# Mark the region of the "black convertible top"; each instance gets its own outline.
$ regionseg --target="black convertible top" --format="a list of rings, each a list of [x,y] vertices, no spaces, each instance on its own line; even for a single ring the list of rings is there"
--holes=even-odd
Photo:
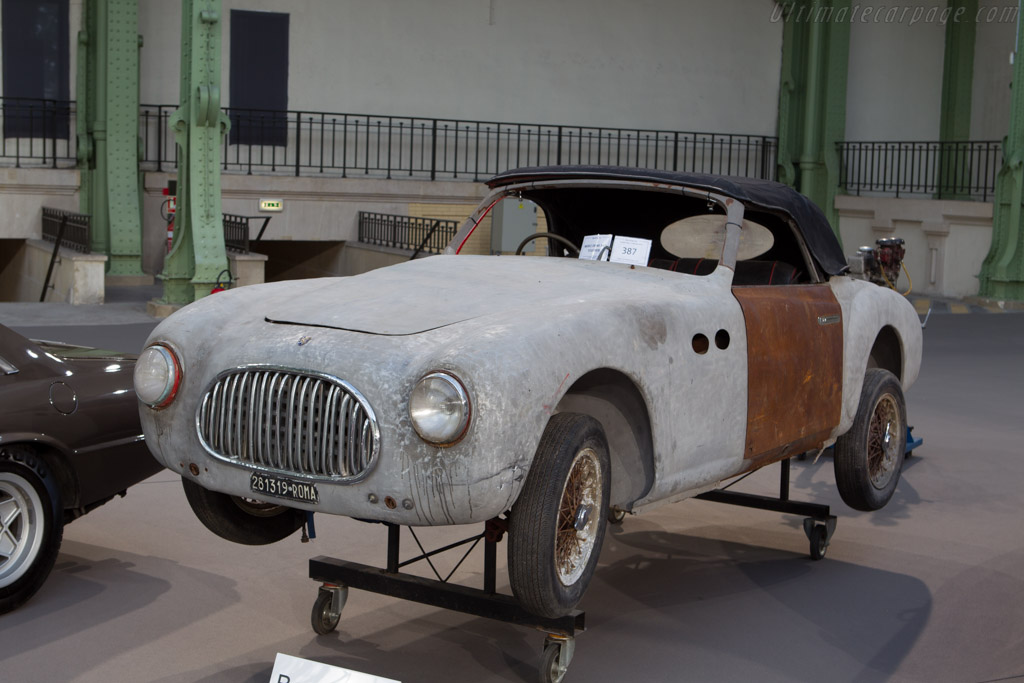
[[[704,189],[731,197],[743,203],[745,207],[782,215],[790,219],[802,236],[813,258],[826,273],[833,275],[844,273],[848,266],[841,246],[827,219],[816,204],[792,188],[777,182],[750,178],[611,166],[564,166],[523,167],[501,173],[485,182],[492,189],[531,181],[593,179],[651,182]]]

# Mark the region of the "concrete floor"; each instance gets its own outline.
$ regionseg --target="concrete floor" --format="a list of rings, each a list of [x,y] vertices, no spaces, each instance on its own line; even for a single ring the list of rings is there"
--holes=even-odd
[[[587,632],[580,634],[567,681],[893,681],[978,683],[1024,679],[1024,357],[1024,314],[933,315],[925,333],[925,358],[920,380],[908,395],[909,419],[925,443],[908,462],[894,500],[880,513],[855,513],[839,501],[830,461],[793,463],[793,498],[831,504],[840,521],[826,560],[812,563],[799,518],[691,500],[629,518],[606,539],[599,568],[581,607],[587,611]],[[24,607],[0,618],[0,679],[7,681],[267,681],[277,652],[412,683],[464,681],[535,681],[544,636],[538,632],[352,590],[337,633],[316,637],[308,621],[317,585],[307,578],[307,559],[320,554],[373,563],[384,562],[385,528],[320,514],[316,541],[301,545],[297,536],[264,548],[239,547],[211,535],[192,515],[176,477],[163,472],[68,527],[55,570],[39,594]],[[33,334],[137,350],[149,329],[143,321],[106,326],[18,327]],[[770,494],[777,489],[777,465],[745,480],[738,489]],[[426,529],[423,535],[438,545],[457,537],[462,529]],[[456,575],[479,586],[475,566]]]

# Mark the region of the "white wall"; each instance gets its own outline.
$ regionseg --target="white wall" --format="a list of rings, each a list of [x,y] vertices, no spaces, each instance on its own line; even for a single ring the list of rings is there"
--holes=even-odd
[[[1000,140],[1008,133],[1012,72],[1009,57],[1014,48],[1017,27],[1015,15],[1003,12],[992,14],[984,10],[976,29],[976,43],[974,59],[971,128],[971,140]]]
[[[289,108],[334,112],[407,115],[519,122],[726,132],[775,135],[783,23],[770,21],[773,3],[768,0],[625,0],[599,3],[583,0],[224,0],[223,82],[224,104],[229,104],[230,9],[282,11],[290,15]],[[180,1],[140,0],[140,29],[146,43],[142,55],[142,103],[176,103],[178,96]]]
[[[946,5],[946,0],[928,0],[912,4],[902,20],[887,21],[884,14],[868,15],[864,22],[863,6],[857,5],[862,12],[851,22],[846,124],[846,139],[852,141],[914,141],[937,140],[939,136],[945,27],[938,19]],[[912,25],[914,8],[922,8],[922,17]],[[924,20],[933,9],[934,21]]]

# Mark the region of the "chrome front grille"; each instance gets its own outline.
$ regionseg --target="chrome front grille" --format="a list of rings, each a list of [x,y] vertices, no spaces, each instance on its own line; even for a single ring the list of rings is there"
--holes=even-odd
[[[361,394],[345,381],[326,375],[278,368],[250,367],[222,373],[206,391],[197,413],[198,433],[205,447],[215,456],[234,463],[291,474],[335,480],[357,479],[366,474],[375,462],[379,439],[379,431],[373,412]]]

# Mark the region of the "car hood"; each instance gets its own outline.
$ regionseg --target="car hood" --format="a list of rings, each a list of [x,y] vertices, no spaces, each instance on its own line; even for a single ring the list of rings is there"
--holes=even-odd
[[[609,294],[623,295],[639,279],[661,280],[664,274],[646,268],[633,270],[628,265],[561,258],[472,256],[445,256],[441,255],[409,262],[348,278],[333,278],[312,282],[304,281],[300,289],[282,289],[264,301],[265,320],[273,323],[313,326],[384,335],[412,335],[495,313],[556,302],[606,302]]]

